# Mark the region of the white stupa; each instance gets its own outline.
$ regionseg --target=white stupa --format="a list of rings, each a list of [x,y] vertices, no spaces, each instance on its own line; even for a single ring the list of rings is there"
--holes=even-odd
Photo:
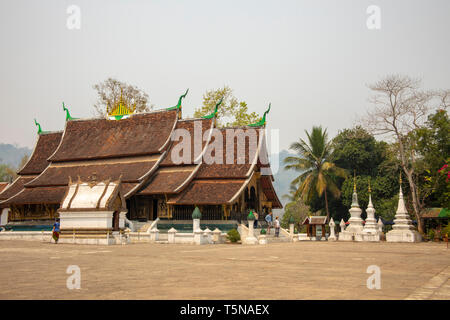
[[[377,226],[377,221],[375,218],[375,209],[372,203],[371,195],[370,182],[369,183],[369,202],[368,206],[366,210],[367,216],[365,223],[364,228],[362,232],[362,236],[364,241],[380,241],[381,235],[378,224]]]
[[[400,181],[400,187],[398,207],[396,213],[394,221],[393,230],[389,231],[386,235],[386,242],[419,242],[423,240],[420,233],[415,230],[408,213],[404,202],[402,190],[401,185],[401,178]]]
[[[361,219],[361,215],[362,211],[359,206],[356,189],[356,175],[354,181],[354,191],[352,197],[352,202],[351,207],[349,210],[351,216],[349,220],[348,219],[349,225],[345,229],[345,230],[339,233],[339,241],[363,241],[362,235],[363,227],[363,220]]]

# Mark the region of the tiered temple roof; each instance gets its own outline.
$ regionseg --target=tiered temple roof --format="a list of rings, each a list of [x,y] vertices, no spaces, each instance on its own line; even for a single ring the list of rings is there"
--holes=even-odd
[[[19,177],[0,194],[0,207],[23,204],[60,204],[67,190],[70,177],[74,179],[103,181],[108,180],[121,180],[122,193],[126,199],[134,195],[166,195],[169,204],[231,204],[242,191],[255,173],[254,169],[263,166],[257,155],[260,148],[265,148],[265,140],[260,137],[262,131],[257,130],[258,145],[251,160],[248,155],[248,144],[246,144],[244,164],[239,164],[235,140],[234,164],[225,164],[226,153],[224,151],[224,164],[210,164],[194,161],[210,151],[215,139],[211,133],[207,135],[206,130],[214,128],[215,122],[213,118],[193,119],[180,119],[181,108],[171,108],[165,110],[131,115],[121,120],[95,119],[69,119],[63,132],[41,133],[33,153],[27,164],[18,172]],[[191,134],[191,163],[177,163],[176,159],[171,158],[172,152],[182,140],[175,141],[171,139],[175,129],[184,129]],[[261,176],[262,189],[265,195],[272,202],[274,208],[280,208],[281,204],[272,186],[273,176]],[[207,136],[200,147],[194,145],[195,127],[201,125],[201,137]],[[225,129],[220,129],[223,134],[223,148],[227,148]],[[257,128],[243,127],[243,131]]]
[[[40,174],[44,171],[46,167],[50,164],[47,160],[54,152],[60,143],[63,132],[50,132],[46,133],[40,133],[38,136],[33,153],[26,164],[18,172],[18,177],[0,193],[0,201],[4,201],[17,195],[24,190],[24,185],[32,181]]]

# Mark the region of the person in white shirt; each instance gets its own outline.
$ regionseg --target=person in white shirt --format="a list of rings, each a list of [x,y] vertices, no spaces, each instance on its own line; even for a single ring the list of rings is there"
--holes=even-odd
[[[275,237],[279,237],[280,225],[279,217],[277,216],[274,222],[275,232]]]

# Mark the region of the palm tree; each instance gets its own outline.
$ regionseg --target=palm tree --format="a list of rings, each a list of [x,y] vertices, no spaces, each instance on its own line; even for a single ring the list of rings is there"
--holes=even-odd
[[[290,183],[293,185],[299,185],[294,197],[301,196],[306,202],[310,201],[315,193],[320,197],[324,194],[327,217],[329,221],[330,215],[328,205],[328,192],[337,199],[340,195],[340,191],[333,180],[333,176],[346,177],[347,173],[344,169],[338,167],[333,163],[329,161],[330,156],[332,152],[331,142],[328,141],[327,130],[323,130],[321,126],[317,127],[314,126],[310,134],[305,130],[308,140],[308,144],[302,139],[291,144],[290,149],[295,150],[299,156],[293,156],[287,157],[284,161],[285,165],[285,169],[293,169],[302,173]]]

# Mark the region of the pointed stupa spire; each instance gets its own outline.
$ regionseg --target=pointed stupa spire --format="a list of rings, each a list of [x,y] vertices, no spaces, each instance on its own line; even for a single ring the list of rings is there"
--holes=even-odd
[[[358,207],[359,209],[358,196],[357,198],[356,181],[356,171],[354,171],[354,182],[353,189],[352,202],[351,207]]]
[[[400,185],[399,196],[398,207],[396,213],[403,213],[407,214],[408,213],[405,205],[404,200],[402,189],[402,178],[401,173],[400,171],[399,184]]]
[[[368,208],[373,208],[372,200],[371,195],[371,187],[370,182],[370,178],[369,176],[368,189],[369,197],[369,201]]]

